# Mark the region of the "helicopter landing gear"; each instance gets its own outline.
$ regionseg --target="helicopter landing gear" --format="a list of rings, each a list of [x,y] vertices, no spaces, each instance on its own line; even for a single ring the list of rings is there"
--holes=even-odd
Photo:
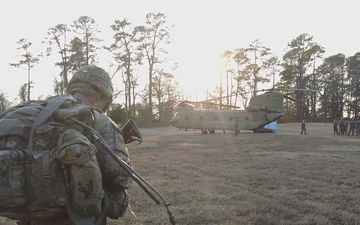
[[[253,129],[254,133],[274,133],[274,131],[270,129],[266,128],[255,128],[257,129]]]
[[[206,134],[210,133],[211,134],[215,134],[215,130],[213,129],[205,130],[207,129],[203,129],[201,130],[202,134]]]

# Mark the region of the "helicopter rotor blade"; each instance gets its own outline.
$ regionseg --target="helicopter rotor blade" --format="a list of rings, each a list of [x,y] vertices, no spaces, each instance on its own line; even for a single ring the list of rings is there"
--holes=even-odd
[[[299,88],[278,88],[275,90],[286,91],[297,91],[312,92],[317,92],[321,90],[316,89]]]
[[[316,89],[296,88],[269,88],[267,89],[259,89],[255,91],[256,93],[259,92],[275,92],[294,91],[299,91],[312,92],[316,92],[320,91]],[[248,91],[250,92],[236,93],[220,97],[214,98],[209,99],[201,101],[181,101],[186,103],[201,104],[209,104],[209,102],[214,101],[225,98],[234,96],[239,95],[239,96],[244,95],[251,93],[253,93],[253,91]],[[214,103],[212,103],[210,104],[217,105],[232,108],[241,108],[241,107],[225,105],[223,103],[222,105]],[[284,98],[288,99],[295,102],[297,101],[293,98],[289,96],[284,94]]]
[[[288,96],[289,95],[284,95],[284,98],[288,99],[295,102],[297,101],[295,99]]]
[[[234,108],[242,108],[238,106],[237,106],[222,104],[214,103],[209,101],[217,100],[215,99],[207,99],[209,100],[199,101],[192,101],[184,100],[186,101],[181,101],[181,103],[199,104],[210,105],[214,105],[223,107]]]

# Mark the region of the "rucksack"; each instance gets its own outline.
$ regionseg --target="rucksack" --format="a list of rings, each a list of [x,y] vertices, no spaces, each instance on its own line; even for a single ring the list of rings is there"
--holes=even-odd
[[[92,126],[94,121],[94,108],[82,104],[70,96],[60,96],[41,101],[32,101],[15,106],[0,114],[0,215],[15,220],[28,221],[53,219],[67,214],[67,205],[71,205],[80,216],[98,216],[101,212],[101,205],[104,194],[100,169],[96,157],[96,148],[91,142],[91,137],[88,131],[82,127],[66,119],[73,117],[87,125]]]

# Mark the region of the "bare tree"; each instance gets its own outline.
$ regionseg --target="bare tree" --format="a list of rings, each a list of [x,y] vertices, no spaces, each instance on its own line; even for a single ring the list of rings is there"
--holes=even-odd
[[[0,93],[0,113],[4,111],[10,107],[10,103],[5,94],[5,92],[4,94],[1,90]]]
[[[155,97],[157,98],[158,108],[159,116],[159,118],[160,122],[163,118],[164,112],[163,114],[163,110],[165,103],[169,100],[173,100],[170,98],[173,98],[172,93],[174,93],[177,87],[173,84],[174,78],[173,74],[163,71],[165,70],[160,70],[162,71],[157,72],[153,78],[153,89]]]
[[[148,13],[146,16],[145,26],[140,26],[139,29],[142,35],[141,40],[142,42],[141,49],[144,53],[146,59],[148,63],[148,95],[149,107],[150,113],[152,113],[153,105],[152,99],[153,91],[152,92],[153,86],[153,77],[156,65],[163,62],[161,56],[167,55],[163,45],[170,43],[170,29],[166,24],[166,16],[162,13]]]
[[[246,49],[242,48],[237,48],[239,49],[235,49],[232,58],[235,62],[236,66],[235,72],[233,79],[235,79],[236,83],[235,100],[235,106],[237,102],[237,100],[240,96],[240,101],[241,101],[244,108],[246,108],[248,103],[249,99],[248,93],[250,92],[250,84],[249,86],[250,80],[250,76],[251,72],[249,67],[250,61],[246,53]]]
[[[252,89],[252,94],[254,97],[257,93],[259,84],[269,82],[269,74],[263,74],[262,75],[261,70],[265,69],[265,65],[271,55],[270,54],[270,48],[268,48],[262,45],[261,44],[257,38],[256,40],[252,42],[246,50],[251,57],[249,57],[251,62],[249,66],[252,71],[251,85]]]
[[[55,62],[56,66],[60,67],[61,71],[60,72],[60,81],[55,80],[54,89],[57,90],[57,94],[64,94],[68,93],[67,86],[68,88],[68,76],[71,70],[71,65],[69,61],[70,53],[70,46],[68,40],[68,35],[70,30],[66,24],[58,24],[48,29],[48,35],[45,39],[48,45],[47,54],[50,55],[53,50],[53,47],[57,49],[57,51],[60,55],[61,59],[59,62]]]
[[[230,95],[231,91],[229,89],[229,74],[232,74],[233,72],[232,68],[230,67],[231,61],[231,57],[233,53],[232,51],[226,50],[221,56],[222,59],[225,60],[225,66],[226,84],[226,96],[225,96],[227,101],[227,105],[231,104],[230,101]],[[224,96],[220,96],[220,105],[222,105],[222,97]],[[222,82],[220,82],[220,88],[223,89],[222,84]],[[222,92],[219,93],[222,94]]]
[[[135,115],[135,87],[138,85],[137,78],[133,73],[135,65],[141,64],[142,55],[138,48],[139,42],[139,31],[137,27],[133,28],[130,22],[126,19],[122,20],[116,20],[111,27],[114,32],[114,42],[111,46],[106,48],[112,53],[115,60],[119,65],[118,69],[122,70],[124,75],[123,80],[125,87],[126,92],[125,97],[125,106],[128,119]]]
[[[20,56],[21,58],[19,62],[15,63],[10,63],[10,66],[17,67],[25,66],[27,70],[27,100],[30,101],[30,95],[32,86],[31,75],[31,70],[34,66],[35,64],[39,63],[40,58],[42,55],[41,53],[36,56],[35,56],[31,53],[29,49],[32,45],[32,42],[28,41],[28,39],[22,38],[16,43],[20,45],[21,46],[17,48],[17,50],[21,50],[23,52]]]

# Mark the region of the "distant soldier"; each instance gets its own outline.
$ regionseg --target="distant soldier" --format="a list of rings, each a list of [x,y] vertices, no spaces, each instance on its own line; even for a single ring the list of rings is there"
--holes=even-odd
[[[333,124],[333,129],[334,135],[337,134],[335,135],[339,135],[338,124],[337,118],[336,120],[335,118]]]
[[[344,118],[341,118],[338,122],[340,131],[340,135],[344,135],[344,131],[345,129],[344,126],[345,128]]]
[[[341,134],[342,120],[342,119],[341,117],[337,122],[338,124],[338,130],[340,136]]]
[[[360,130],[360,119],[358,118],[357,117],[356,122],[355,128],[356,136],[359,136]]]
[[[354,136],[354,134],[356,125],[356,121],[354,117],[353,117],[349,123],[349,130],[347,135],[349,136],[351,132],[352,136]]]
[[[341,135],[346,135],[347,134],[347,130],[348,122],[346,118],[342,118],[342,128]]]
[[[302,135],[304,131],[304,135],[306,135],[306,127],[305,120],[302,120],[301,127],[301,133],[300,134]]]
[[[344,121],[344,135],[347,135],[349,126],[349,122],[348,118],[345,118]]]
[[[234,127],[235,131],[235,135],[238,135],[239,133],[239,125],[237,120],[236,119]]]

